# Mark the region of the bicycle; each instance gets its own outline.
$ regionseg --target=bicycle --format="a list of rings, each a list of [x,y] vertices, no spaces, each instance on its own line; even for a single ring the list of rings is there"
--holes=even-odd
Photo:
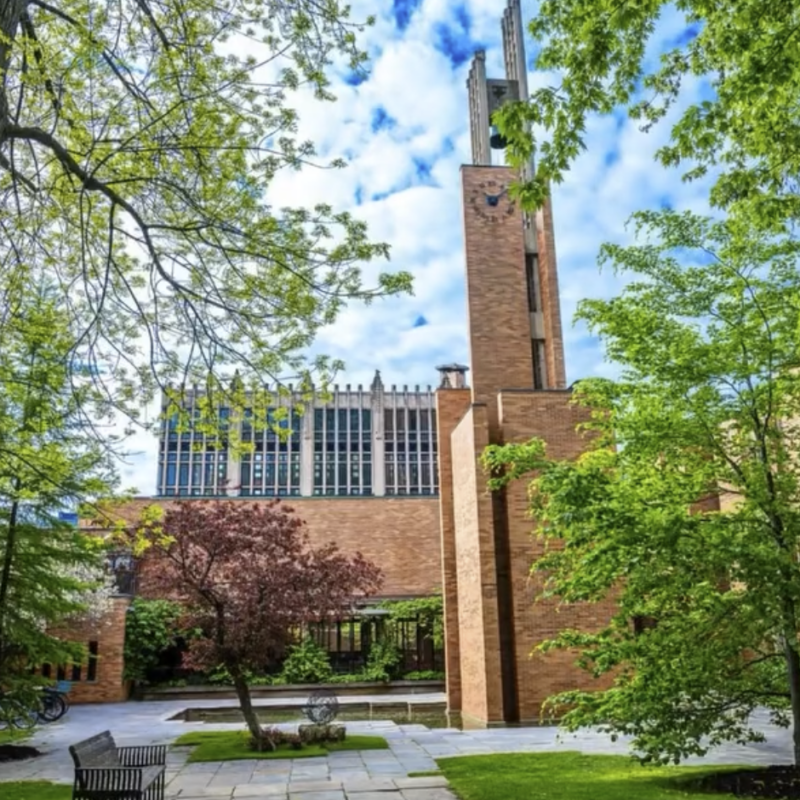
[[[59,681],[56,687],[44,687],[42,691],[42,696],[40,706],[37,712],[40,721],[44,723],[54,722],[61,718],[69,709],[69,704],[67,696],[70,686],[69,682],[65,681]]]
[[[0,691],[0,730],[15,729],[24,730],[28,730],[34,726],[39,720],[39,715],[37,710],[31,707],[20,699],[4,692]]]

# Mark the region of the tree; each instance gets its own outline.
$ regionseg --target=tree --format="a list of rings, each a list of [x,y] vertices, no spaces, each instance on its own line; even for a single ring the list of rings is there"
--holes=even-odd
[[[315,164],[313,143],[297,141],[297,114],[288,104],[288,93],[306,85],[321,100],[332,100],[325,72],[334,60],[360,72],[365,58],[355,43],[362,26],[348,21],[348,8],[335,0],[225,0],[221,3],[132,0],[51,3],[46,0],[5,0],[0,8],[0,256],[0,287],[33,265],[45,270],[62,294],[68,326],[85,368],[112,401],[136,420],[141,403],[172,381],[180,386],[209,381],[224,393],[229,385],[218,378],[233,364],[258,387],[296,374],[304,390],[317,370],[325,381],[336,366],[323,357],[310,364],[302,353],[320,327],[332,322],[347,299],[363,300],[410,289],[408,273],[380,274],[373,289],[362,284],[360,265],[388,254],[387,245],[367,241],[365,224],[324,204],[308,209],[290,207],[267,191],[278,170],[343,166],[338,158],[329,165]]]
[[[760,739],[748,717],[755,708],[766,706],[777,723],[793,726],[795,761],[800,765],[800,564],[800,378],[796,338],[800,317],[800,280],[797,241],[759,238],[741,222],[714,222],[688,213],[663,212],[635,214],[637,230],[649,240],[626,247],[605,244],[600,259],[635,278],[617,299],[582,301],[578,314],[605,343],[608,356],[621,367],[619,379],[586,379],[575,386],[576,399],[591,412],[585,453],[573,462],[550,461],[542,441],[491,447],[484,456],[496,487],[534,471],[531,511],[541,535],[552,545],[533,568],[546,576],[545,593],[566,603],[598,601],[613,591],[619,602],[612,621],[595,633],[565,630],[541,648],[578,647],[580,666],[596,675],[612,674],[613,687],[605,691],[569,691],[553,699],[569,729],[596,724],[615,734],[629,734],[645,760],[677,760],[725,740],[744,742]]]
[[[81,662],[83,647],[61,642],[48,631],[74,616],[103,615],[114,587],[104,569],[104,542],[85,535],[58,518],[59,511],[112,490],[115,479],[109,452],[78,424],[80,407],[84,408],[87,395],[70,384],[70,352],[72,343],[63,323],[59,306],[46,287],[33,291],[30,286],[10,286],[2,296],[0,326],[0,674],[4,686],[24,693],[34,681],[28,668],[44,663]]]
[[[130,533],[139,548],[146,545],[142,590],[157,597],[178,601],[186,607],[181,626],[195,630],[196,636],[190,640],[187,663],[196,668],[212,668],[222,664],[230,673],[245,720],[257,746],[262,746],[261,730],[251,700],[245,672],[261,670],[272,656],[290,643],[308,624],[351,613],[353,601],[378,591],[381,571],[358,553],[346,557],[332,544],[312,549],[304,523],[280,502],[250,503],[182,501],[167,509],[160,524],[152,522]]]
[[[688,105],[672,128],[670,142],[658,151],[657,158],[665,166],[683,165],[687,179],[719,172],[711,200],[720,207],[744,206],[766,227],[799,219],[800,207],[797,190],[800,173],[800,61],[796,39],[800,23],[800,7],[792,0],[724,0],[712,4],[703,0],[679,0],[676,5],[685,18],[685,31],[661,57],[659,67],[651,70],[645,58],[663,11],[672,5],[663,0],[635,3],[589,0],[543,0],[529,30],[540,46],[535,67],[556,72],[561,82],[534,91],[529,103],[514,104],[498,115],[499,129],[509,138],[511,162],[520,165],[537,154],[537,175],[522,188],[525,204],[542,205],[551,182],[558,182],[585,145],[583,137],[587,116],[596,113],[605,115],[624,107],[649,131],[679,99],[685,86],[700,78],[710,84],[713,96]],[[530,133],[530,124],[544,126],[545,136],[540,139]]]

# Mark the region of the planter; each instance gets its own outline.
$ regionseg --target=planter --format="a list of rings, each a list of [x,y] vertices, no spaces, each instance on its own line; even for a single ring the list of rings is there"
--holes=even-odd
[[[443,693],[445,689],[445,681],[401,681],[386,683],[377,683],[371,682],[340,684],[301,684],[274,686],[254,686],[250,688],[251,698],[289,698],[304,702],[311,692],[321,689],[333,691],[338,697],[372,695],[398,695]],[[236,694],[231,686],[198,685],[181,687],[142,687],[136,699],[151,701],[161,700],[236,699]]]

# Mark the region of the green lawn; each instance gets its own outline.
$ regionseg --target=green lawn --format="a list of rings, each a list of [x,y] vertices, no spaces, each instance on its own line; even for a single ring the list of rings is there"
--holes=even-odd
[[[41,781],[26,781],[22,782],[0,782],[0,797],[4,800],[70,800],[72,793],[72,786],[68,784],[57,784]]]
[[[32,731],[28,730],[21,730],[14,728],[0,730],[0,745],[15,742],[20,742],[32,735]]]
[[[573,752],[458,757],[438,759],[437,763],[460,800],[571,800],[673,800],[690,797],[706,800],[730,800],[733,796],[693,791],[692,782],[701,776],[721,769],[717,767],[687,768],[646,768],[626,756],[591,756]]]
[[[248,745],[250,734],[246,731],[212,731],[210,732],[192,732],[181,735],[174,744],[178,746],[195,746],[189,757],[188,762],[226,761],[250,759],[303,758],[326,755],[330,752],[350,750],[369,750],[388,749],[388,744],[382,736],[347,736],[344,741],[319,745],[307,745],[301,750],[294,750],[287,746],[281,746],[276,751],[258,752],[251,750]]]

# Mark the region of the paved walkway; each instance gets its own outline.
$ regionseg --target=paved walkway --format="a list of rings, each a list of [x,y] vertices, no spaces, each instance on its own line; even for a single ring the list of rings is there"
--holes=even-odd
[[[346,723],[352,733],[374,733],[386,737],[390,750],[333,753],[325,758],[258,760],[216,763],[186,764],[189,748],[174,748],[169,752],[167,797],[179,800],[236,800],[240,798],[262,798],[270,800],[454,800],[442,777],[408,778],[409,773],[436,770],[435,758],[463,755],[568,750],[602,754],[627,754],[630,747],[626,741],[611,742],[608,737],[592,731],[560,736],[555,728],[528,728],[461,731],[375,721]],[[236,707],[235,700],[147,702],[74,707],[62,721],[41,728],[30,742],[45,752],[44,757],[11,764],[0,764],[0,781],[36,779],[71,782],[72,766],[66,746],[109,728],[120,745],[171,743],[182,733],[193,730],[239,730],[242,724],[188,723],[169,719],[187,707]],[[715,749],[703,759],[691,759],[685,763],[727,764],[740,763],[763,765],[792,762],[791,732],[768,725],[766,714],[756,717],[756,724],[768,737],[767,742],[746,747],[729,745]],[[442,695],[416,695],[405,697],[392,696],[392,702],[439,702]],[[353,702],[381,701],[384,697],[353,698]]]

